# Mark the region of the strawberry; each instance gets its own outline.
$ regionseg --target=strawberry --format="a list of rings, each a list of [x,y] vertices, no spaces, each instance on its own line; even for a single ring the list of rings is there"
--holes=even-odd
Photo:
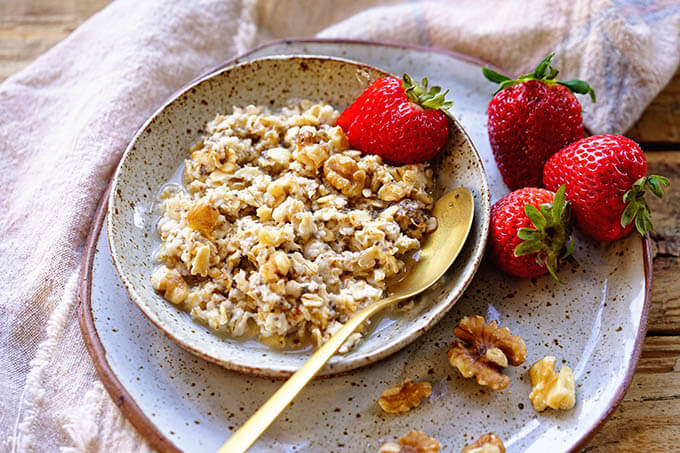
[[[604,241],[611,241],[622,237],[629,233],[635,225],[641,236],[653,230],[649,208],[644,198],[645,189],[649,189],[652,193],[661,198],[663,194],[662,185],[668,185],[670,180],[661,176],[645,176],[647,168],[645,155],[635,142],[625,137],[613,135],[601,135],[584,138],[568,146],[552,156],[546,163],[543,173],[543,182],[548,189],[553,189],[566,184],[566,198],[570,201],[576,225],[585,233],[597,240]]]
[[[572,92],[590,95],[595,103],[595,94],[591,87],[585,82],[579,80],[561,81],[554,80],[558,73],[550,64],[553,54],[549,54],[538,66],[533,73],[513,79],[485,67],[482,72],[488,80],[501,84],[488,105],[488,134],[492,150],[500,172],[506,185],[512,190],[523,187],[541,186],[543,165],[550,156],[565,146],[583,137],[584,133],[581,112],[581,106]]]
[[[556,194],[546,189],[530,187],[516,190],[503,197],[492,206],[489,236],[489,246],[491,255],[500,269],[509,274],[520,277],[529,278],[549,273],[557,280],[556,272],[560,259],[564,259],[570,255],[575,243],[571,237],[571,225],[568,205],[565,201],[565,187],[560,187]]]
[[[337,123],[347,135],[351,147],[366,153],[379,155],[387,162],[394,164],[407,164],[424,162],[433,158],[446,143],[449,133],[449,126],[447,116],[443,110],[451,106],[454,102],[444,100],[448,90],[443,92],[436,86],[428,89],[427,79],[423,79],[422,87],[405,73],[402,80],[392,77],[377,79],[339,116]]]

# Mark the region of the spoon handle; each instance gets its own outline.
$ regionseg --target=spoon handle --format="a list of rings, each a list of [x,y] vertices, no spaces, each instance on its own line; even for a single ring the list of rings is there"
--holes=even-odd
[[[247,421],[218,451],[218,453],[244,453],[251,446],[300,392],[342,345],[349,336],[368,318],[390,304],[404,298],[404,296],[398,297],[393,296],[379,301],[370,305],[357,313],[309,358],[307,362],[284,383]]]

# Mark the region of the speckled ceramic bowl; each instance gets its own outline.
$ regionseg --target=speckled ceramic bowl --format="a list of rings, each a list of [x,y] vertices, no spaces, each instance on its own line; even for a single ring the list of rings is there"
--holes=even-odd
[[[375,68],[345,60],[321,57],[293,57],[266,58],[225,68],[198,80],[159,109],[137,133],[125,153],[114,177],[109,203],[108,229],[111,250],[115,265],[132,299],[149,319],[182,347],[206,359],[239,372],[263,376],[284,377],[298,369],[308,358],[309,352],[277,351],[257,342],[219,338],[207,327],[192,320],[189,315],[166,301],[152,289],[151,274],[156,265],[152,257],[159,244],[154,232],[159,190],[180,167],[190,146],[200,135],[204,125],[218,113],[231,113],[233,105],[264,104],[280,107],[290,98],[305,98],[328,102],[341,111],[374,80],[387,74]],[[452,121],[449,141],[435,164],[438,190],[443,191],[462,186],[471,190],[475,198],[475,220],[464,250],[446,275],[432,288],[417,298],[414,308],[406,312],[392,312],[374,319],[364,342],[347,354],[335,356],[319,374],[332,375],[370,364],[387,356],[407,345],[432,326],[454,305],[470,282],[481,261],[487,236],[490,206],[489,189],[482,161],[458,121]]]

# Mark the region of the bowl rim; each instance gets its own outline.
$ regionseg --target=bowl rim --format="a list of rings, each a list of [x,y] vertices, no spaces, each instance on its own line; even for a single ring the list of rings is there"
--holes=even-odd
[[[116,190],[123,167],[129,154],[149,125],[171,105],[183,96],[191,94],[192,88],[224,73],[259,61],[331,60],[374,71],[387,76],[394,75],[380,68],[350,59],[319,55],[296,54],[259,57],[244,61],[238,61],[242,56],[234,58],[232,64],[223,64],[194,79],[171,96],[157,108],[139,128],[130,141],[121,157],[111,181],[111,189],[108,194],[106,219],[109,245],[114,266],[130,298],[145,316],[170,339],[184,349],[204,359],[228,369],[249,376],[278,379],[285,379],[294,373],[297,369],[289,368],[258,367],[250,361],[237,359],[225,360],[189,344],[153,315],[148,308],[144,298],[138,291],[126,272],[121,272],[124,260],[117,249],[115,241],[111,232],[113,228]],[[412,328],[396,338],[358,356],[345,360],[330,362],[318,373],[317,377],[331,377],[345,374],[371,365],[392,355],[410,344],[441,320],[462,296],[474,277],[481,264],[486,246],[490,220],[491,194],[483,160],[467,132],[452,114],[448,119],[459,131],[472,152],[482,176],[479,197],[480,210],[476,210],[475,216],[480,222],[480,230],[478,234],[479,245],[468,259],[472,264],[472,269],[462,276],[466,277],[460,289],[441,298],[438,303],[446,301],[423,326],[416,329]]]

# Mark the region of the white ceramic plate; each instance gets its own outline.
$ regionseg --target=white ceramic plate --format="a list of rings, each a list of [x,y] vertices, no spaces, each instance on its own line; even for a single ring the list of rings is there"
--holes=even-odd
[[[306,361],[311,352],[280,351],[254,341],[218,337],[207,327],[192,320],[190,316],[162,298],[151,286],[151,275],[156,265],[153,255],[159,244],[152,231],[161,187],[169,181],[187,157],[187,150],[199,138],[201,129],[217,112],[230,113],[234,105],[263,104],[279,107],[292,98],[323,100],[341,110],[358,97],[374,79],[387,75],[368,66],[337,59],[314,57],[274,57],[235,65],[217,71],[190,85],[155,113],[134,138],[123,156],[113,180],[109,202],[108,231],[114,262],[133,300],[150,320],[186,349],[227,368],[253,375],[279,377],[290,375]],[[481,160],[462,128],[456,121],[450,121],[451,131],[447,144],[437,157],[434,166],[437,191],[442,193],[461,186],[470,189],[475,199],[475,216],[465,247],[451,268],[432,288],[415,298],[414,308],[405,312],[386,311],[361,343],[347,354],[334,356],[319,374],[332,375],[376,362],[408,344],[437,322],[459,298],[470,282],[481,261],[488,231],[490,205],[488,185]]]
[[[399,352],[378,363],[347,375],[314,381],[259,440],[251,451],[329,452],[334,451],[376,451],[383,441],[396,439],[416,428],[438,439],[446,451],[459,452],[463,445],[492,430],[504,440],[508,453],[576,451],[616,407],[625,394],[636,365],[645,331],[650,287],[650,259],[645,242],[632,235],[623,241],[598,245],[579,237],[575,253],[581,267],[565,268],[561,274],[567,285],[560,286],[547,277],[531,281],[505,277],[485,261],[461,300],[433,329]],[[164,451],[213,451],[273,393],[280,382],[232,373],[186,352],[164,336],[135,308],[113,266],[105,230],[100,230],[106,213],[103,205],[94,224],[82,277],[80,319],[84,338],[103,383],[125,415],[153,446]],[[340,56],[369,63],[397,74],[407,72],[418,78],[428,74],[434,82],[451,88],[456,100],[454,112],[468,130],[485,161],[494,200],[506,192],[491,156],[485,130],[485,110],[493,88],[481,78],[479,66],[449,53],[373,43],[343,42],[284,42],[257,49],[242,59],[266,55],[307,53]],[[446,352],[452,339],[452,329],[463,316],[477,314],[496,320],[524,338],[529,353],[525,365],[507,370],[512,384],[504,391],[491,391],[461,377],[449,366]],[[573,368],[577,384],[577,404],[572,411],[535,413],[529,402],[528,366],[549,353]],[[375,403],[383,390],[406,379],[431,381],[434,390],[431,397],[405,416],[387,416]]]

